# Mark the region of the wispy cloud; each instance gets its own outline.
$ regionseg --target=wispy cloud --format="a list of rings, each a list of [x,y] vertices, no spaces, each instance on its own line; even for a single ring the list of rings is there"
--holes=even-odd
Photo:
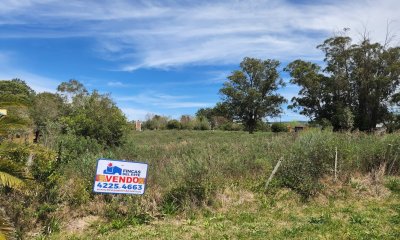
[[[120,97],[116,97],[116,100],[122,102],[132,102],[138,104],[151,106],[155,106],[159,108],[169,109],[188,108],[192,108],[207,107],[211,106],[216,103],[205,102],[189,101],[192,97],[188,96],[177,96],[158,93],[156,92],[149,91],[135,95]]]
[[[320,57],[320,53],[314,48],[318,43],[338,30],[348,27],[352,29],[351,33],[355,38],[366,26],[374,40],[384,40],[387,22],[392,21],[392,29],[395,33],[400,31],[398,8],[400,8],[400,2],[396,0],[374,1],[368,0],[346,1],[318,1],[307,4],[297,4],[287,0],[215,1],[190,2],[186,1],[113,1],[109,0],[95,1],[83,1],[73,0],[65,1],[43,0],[6,0],[0,3],[0,24],[20,26],[29,25],[21,31],[6,29],[0,30],[0,37],[24,38],[29,37],[48,38],[61,37],[94,37],[98,42],[98,52],[105,58],[119,62],[123,71],[131,71],[141,68],[160,68],[165,69],[188,65],[228,64],[237,63],[245,56],[251,56],[263,58],[276,58],[283,61],[295,58],[316,59]]]
[[[109,81],[111,82],[107,82],[107,86],[114,87],[125,87],[128,85],[121,83],[123,82],[117,81]]]

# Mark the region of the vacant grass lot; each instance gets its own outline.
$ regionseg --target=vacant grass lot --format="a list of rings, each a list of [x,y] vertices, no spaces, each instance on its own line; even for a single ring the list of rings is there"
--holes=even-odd
[[[135,224],[128,226],[119,227],[117,222],[98,221],[92,223],[91,227],[83,233],[68,234],[60,233],[52,237],[52,239],[196,239],[400,239],[400,203],[398,195],[361,197],[357,194],[350,194],[356,190],[344,187],[337,191],[336,196],[328,198],[322,197],[305,203],[301,201],[297,195],[287,190],[281,191],[272,196],[261,196],[241,191],[227,190],[220,197],[220,207],[200,211],[190,216],[168,216],[163,219],[152,221],[147,224]]]
[[[68,206],[69,216],[58,218],[59,230],[51,233],[49,239],[242,239],[400,239],[400,184],[398,163],[400,140],[400,134],[380,136],[312,131],[296,134],[257,133],[252,135],[244,132],[180,131],[146,131],[132,134],[123,147],[104,153],[101,157],[149,162],[148,188],[144,196],[117,196],[91,195],[85,200],[79,200],[80,193],[75,193],[79,201]],[[73,174],[94,172],[95,156],[82,156],[81,166],[72,160],[67,169]],[[280,156],[285,159],[270,187],[265,191],[264,184]],[[338,181],[333,180],[335,148],[338,148]],[[84,195],[91,186],[92,176],[82,183],[88,187],[82,189]],[[81,221],[81,225],[71,230],[68,226]]]

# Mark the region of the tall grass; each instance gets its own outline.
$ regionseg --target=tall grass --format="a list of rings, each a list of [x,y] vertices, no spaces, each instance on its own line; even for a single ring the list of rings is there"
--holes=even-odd
[[[284,160],[276,179],[279,185],[291,188],[307,198],[317,192],[321,188],[320,179],[324,176],[329,175],[333,176],[335,157],[335,148],[338,148],[338,173],[341,180],[345,181],[351,175],[355,173],[368,173],[384,164],[386,168],[386,173],[399,174],[400,134],[394,134],[381,136],[358,133],[335,133],[327,131],[310,130],[299,134],[286,134],[260,133],[251,135],[243,132],[217,132],[165,131],[147,131],[139,133],[133,133],[128,142],[125,146],[114,151],[114,157],[121,159],[131,159],[139,161],[145,161],[149,163],[148,195],[153,195],[153,190],[157,192],[157,197],[164,196],[159,199],[162,210],[164,204],[174,202],[177,209],[186,206],[212,203],[213,191],[234,185],[251,190],[259,189],[278,159],[283,156]]]
[[[288,133],[256,133],[216,131],[155,131],[133,132],[128,136],[125,144],[120,147],[106,150],[86,139],[73,139],[67,136],[64,140],[64,148],[59,150],[61,157],[59,164],[46,181],[46,190],[40,198],[52,207],[68,205],[70,208],[88,212],[80,214],[91,214],[102,215],[112,223],[110,227],[136,223],[144,223],[151,219],[179,213],[187,214],[217,203],[218,194],[227,189],[263,193],[265,181],[280,157],[284,159],[273,181],[273,186],[290,188],[305,198],[310,197],[324,187],[321,180],[326,176],[333,176],[335,157],[335,148],[338,148],[338,171],[339,181],[347,182],[353,174],[366,174],[378,168],[385,167],[385,174],[398,175],[400,172],[400,133],[380,136],[357,133],[338,133],[316,130],[309,130],[298,134]],[[97,158],[123,159],[149,163],[146,193],[142,196],[127,196],[99,195],[92,193],[92,188]],[[46,220],[58,215],[53,211],[46,211]],[[39,209],[42,203],[36,203]],[[36,212],[35,208],[28,211]]]

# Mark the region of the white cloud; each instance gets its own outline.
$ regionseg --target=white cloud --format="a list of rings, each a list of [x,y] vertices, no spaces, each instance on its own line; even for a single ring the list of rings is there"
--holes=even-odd
[[[318,1],[308,4],[297,4],[283,0],[220,1],[210,2],[164,1],[83,1],[73,0],[65,1],[43,0],[7,0],[0,4],[0,22],[4,23],[35,24],[25,32],[1,31],[1,37],[71,37],[80,36],[93,37],[98,39],[101,56],[121,63],[121,70],[131,71],[140,68],[159,68],[166,69],[185,65],[222,64],[237,64],[245,56],[252,56],[262,58],[274,58],[285,61],[297,58],[320,59],[321,53],[314,47],[337,30],[347,27],[352,28],[351,35],[357,38],[364,26],[369,29],[372,38],[379,41],[384,40],[387,22],[392,21],[392,31],[397,34],[400,30],[398,10],[400,6],[400,1],[394,0],[375,1],[369,0],[343,1]]]
[[[192,97],[186,96],[177,96],[164,94],[151,91],[146,92],[135,95],[122,97],[116,97],[116,100],[120,102],[132,102],[138,104],[156,107],[166,109],[192,108],[208,107],[214,105],[215,103],[206,102],[186,101]]]
[[[107,86],[114,87],[123,87],[126,85],[119,81],[111,81],[107,83]]]

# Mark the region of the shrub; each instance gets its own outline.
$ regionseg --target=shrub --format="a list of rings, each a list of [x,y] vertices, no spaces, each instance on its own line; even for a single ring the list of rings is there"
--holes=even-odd
[[[256,130],[259,131],[268,132],[266,131],[271,131],[271,129],[268,123],[262,121],[258,121],[257,123]]]
[[[194,130],[210,130],[210,125],[207,119],[205,118],[201,119],[195,119],[194,122],[195,120],[194,126]]]
[[[206,203],[209,197],[211,191],[210,182],[211,181],[208,177],[208,169],[204,162],[194,160],[186,162],[186,172],[182,179],[183,180],[179,183],[163,196],[162,209],[164,214],[173,214],[180,211],[184,210],[186,208],[200,206]]]
[[[167,129],[180,129],[181,127],[181,125],[179,121],[174,119],[173,120],[169,120],[167,124]]]
[[[73,135],[63,135],[58,139],[59,146],[58,151],[60,162],[65,163],[75,159],[79,158],[83,155],[89,153],[98,153],[102,151],[103,147],[95,140],[88,137],[77,136]]]
[[[399,194],[400,194],[400,179],[398,178],[390,177],[392,178],[390,178],[386,181],[385,186],[394,193]]]
[[[230,131],[242,131],[243,129],[243,125],[237,123],[231,122],[226,122],[222,124],[218,127],[219,130]]]
[[[22,164],[26,164],[27,161],[30,154],[30,150],[29,145],[24,145],[11,142],[2,142],[0,146],[0,157],[3,159],[9,160],[16,163]]]
[[[271,126],[271,131],[274,132],[288,132],[288,126],[287,128],[286,124],[282,123],[273,123]]]
[[[43,182],[47,180],[47,179],[52,173],[55,167],[56,159],[56,153],[53,151],[39,145],[36,145],[33,150],[33,159],[31,169],[32,174],[35,179],[41,182]]]
[[[321,186],[319,182],[320,178],[333,166],[334,160],[335,139],[333,134],[328,132],[313,131],[309,131],[299,136],[289,150],[288,148],[288,153],[283,162],[282,167],[278,173],[279,179],[283,185],[292,189],[299,193],[305,199],[315,194],[319,190]]]

